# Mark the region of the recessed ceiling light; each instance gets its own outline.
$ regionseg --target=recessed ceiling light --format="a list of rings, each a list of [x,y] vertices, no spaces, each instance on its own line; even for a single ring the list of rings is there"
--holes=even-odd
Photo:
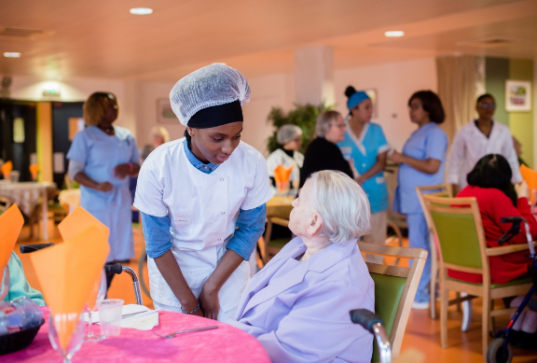
[[[386,37],[400,37],[404,36],[404,31],[386,31],[385,34]]]
[[[149,8],[131,8],[130,11],[131,14],[140,15],[147,15],[153,13],[153,9]]]
[[[13,58],[18,58],[22,55],[21,54],[20,52],[5,52],[3,53],[4,57]]]

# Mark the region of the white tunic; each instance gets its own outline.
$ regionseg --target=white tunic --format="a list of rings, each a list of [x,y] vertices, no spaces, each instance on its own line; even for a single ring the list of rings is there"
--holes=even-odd
[[[491,132],[488,138],[478,129],[473,120],[459,130],[454,138],[448,158],[446,182],[452,184],[458,184],[461,189],[467,185],[466,176],[483,156],[490,154],[500,154],[506,158],[512,170],[512,183],[522,182],[517,155],[514,148],[512,137],[509,128],[505,125],[495,121],[494,120]]]
[[[235,222],[240,209],[247,210],[259,207],[271,198],[266,167],[263,157],[258,151],[245,143],[241,142],[228,159],[210,174],[206,174],[195,168],[186,157],[184,139],[179,139],[161,146],[151,153],[144,163],[139,175],[134,205],[142,212],[157,217],[170,216],[172,243],[172,251],[192,292],[197,298],[205,281],[214,270],[226,251],[225,245],[235,232]],[[222,287],[219,293],[221,309],[220,315],[232,312],[237,306],[241,292],[249,277],[249,266],[247,262],[243,262]],[[148,266],[152,299],[158,303],[179,308],[179,302],[158,270],[153,259],[148,258]]]

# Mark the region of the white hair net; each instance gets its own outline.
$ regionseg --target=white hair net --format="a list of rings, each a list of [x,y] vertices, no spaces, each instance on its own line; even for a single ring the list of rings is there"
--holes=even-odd
[[[224,64],[213,64],[199,69],[182,78],[175,84],[170,93],[171,106],[173,111],[183,125],[188,125],[190,118],[199,111],[206,108],[222,105],[238,101],[242,104],[249,102],[251,92],[246,78],[237,70]]]
[[[287,142],[292,140],[297,136],[301,136],[302,134],[302,129],[296,125],[288,124],[286,125],[281,126],[277,133],[277,142],[282,145],[286,144]]]

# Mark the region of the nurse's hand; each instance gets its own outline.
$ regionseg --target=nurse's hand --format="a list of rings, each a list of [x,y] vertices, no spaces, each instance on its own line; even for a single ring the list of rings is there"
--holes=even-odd
[[[120,179],[124,179],[129,173],[131,171],[132,165],[126,164],[119,164],[121,165],[117,165],[114,169],[114,176]]]
[[[108,182],[102,182],[104,183],[99,183],[96,188],[96,190],[103,192],[108,192],[114,189],[114,188],[112,184]]]
[[[215,320],[219,319],[218,318],[219,310],[220,308],[218,295],[218,291],[215,291],[204,284],[199,299],[201,307],[204,313],[204,317]]]
[[[392,150],[394,151],[389,155],[388,159],[392,162],[397,164],[401,164],[403,161],[403,155],[397,151],[396,150]]]

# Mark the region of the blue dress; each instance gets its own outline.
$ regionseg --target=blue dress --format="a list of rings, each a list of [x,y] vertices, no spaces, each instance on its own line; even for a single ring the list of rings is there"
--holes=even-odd
[[[354,135],[351,129],[348,127],[345,133],[345,139],[338,144],[346,160],[353,160],[353,165],[357,172],[361,175],[370,169],[377,161],[377,156],[389,150],[389,146],[385,137],[381,126],[373,123],[367,123],[359,136]],[[388,209],[388,193],[383,171],[364,182],[362,186],[368,197],[371,208],[371,213],[377,213]]]
[[[405,214],[407,221],[409,233],[409,247],[423,248],[429,252],[416,295],[415,301],[422,303],[429,301],[429,286],[431,275],[431,262],[429,236],[429,232],[416,190],[416,186],[423,186],[443,184],[445,161],[448,144],[448,139],[443,130],[435,122],[430,122],[412,133],[403,148],[402,153],[407,156],[420,160],[435,159],[441,161],[441,165],[438,171],[433,174],[423,173],[405,164],[400,164],[398,175],[398,184],[395,194],[393,206],[394,211]]]
[[[122,179],[114,177],[114,168],[118,165],[128,163],[139,163],[139,153],[133,136],[126,128],[114,126],[115,136],[110,136],[95,126],[89,126],[76,134],[66,158],[85,164],[83,172],[90,178],[99,183],[109,182],[115,187],[110,192],[103,192],[80,185],[81,195],[81,206],[109,228],[110,232],[109,239],[110,253],[106,261],[125,260],[134,257],[134,251],[131,218],[132,197],[129,188],[129,176]]]

